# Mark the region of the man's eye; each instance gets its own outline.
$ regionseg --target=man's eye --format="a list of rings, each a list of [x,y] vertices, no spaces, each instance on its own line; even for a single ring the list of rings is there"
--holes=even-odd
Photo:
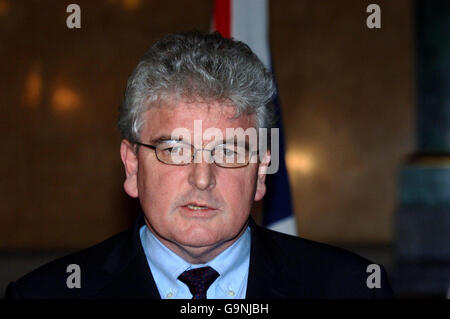
[[[232,149],[225,148],[224,150],[223,148],[223,152],[225,156],[232,156],[236,154],[238,154]]]
[[[164,148],[163,151],[167,153],[181,153],[183,151],[183,147],[181,146],[176,146],[172,147]]]

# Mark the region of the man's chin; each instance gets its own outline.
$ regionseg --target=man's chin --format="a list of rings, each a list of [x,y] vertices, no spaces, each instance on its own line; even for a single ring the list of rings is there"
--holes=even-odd
[[[179,245],[186,247],[188,247],[194,249],[200,249],[205,248],[214,247],[221,244],[224,241],[220,238],[216,236],[218,235],[216,233],[213,237],[212,234],[196,235],[192,235],[186,234],[186,236],[177,236],[176,241]]]

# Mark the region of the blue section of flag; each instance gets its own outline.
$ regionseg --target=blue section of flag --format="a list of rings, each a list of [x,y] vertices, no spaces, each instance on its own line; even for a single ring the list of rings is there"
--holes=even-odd
[[[279,170],[274,174],[268,174],[266,177],[266,183],[267,191],[265,195],[263,211],[263,226],[269,226],[278,221],[293,215],[293,210],[289,180],[285,160],[285,151],[284,134],[283,130],[281,112],[278,95],[278,92],[274,97],[274,103],[277,119],[275,127],[279,127],[279,153],[280,157],[279,162]]]

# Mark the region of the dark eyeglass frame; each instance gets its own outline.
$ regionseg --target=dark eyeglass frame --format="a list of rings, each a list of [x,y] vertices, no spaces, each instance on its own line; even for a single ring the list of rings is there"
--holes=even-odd
[[[215,148],[208,150],[210,149],[199,149],[195,148],[191,143],[190,145],[194,150],[194,151],[191,157],[191,161],[188,163],[169,163],[165,162],[159,158],[158,153],[157,151],[158,147],[154,145],[142,143],[137,141],[132,142],[137,145],[143,146],[151,149],[155,151],[156,158],[162,163],[168,165],[181,166],[185,166],[191,164],[192,164],[198,151],[209,151],[214,164],[220,167],[225,168],[240,168],[248,166],[250,164],[250,160],[255,153],[258,154],[259,152],[258,150],[249,152],[250,153],[248,159],[249,160],[245,163],[241,163],[244,165],[234,166],[224,166],[220,163],[217,163],[214,159],[214,157],[212,153],[215,149]],[[190,144],[186,143],[184,143],[188,145]]]

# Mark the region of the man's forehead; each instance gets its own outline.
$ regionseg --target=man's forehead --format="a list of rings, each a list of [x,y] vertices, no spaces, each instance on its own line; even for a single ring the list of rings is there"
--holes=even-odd
[[[161,105],[157,107],[152,107],[143,114],[143,129],[141,133],[150,137],[154,137],[155,135],[168,134],[170,135],[172,131],[178,128],[184,128],[194,131],[195,122],[197,122],[197,129],[200,122],[201,124],[201,130],[204,131],[209,128],[217,128],[224,131],[228,128],[241,128],[245,130],[250,127],[255,127],[254,122],[254,116],[250,115],[242,115],[234,119],[233,117],[236,113],[235,107],[228,104],[222,104],[218,102],[202,103],[189,103],[182,101],[166,105]]]

